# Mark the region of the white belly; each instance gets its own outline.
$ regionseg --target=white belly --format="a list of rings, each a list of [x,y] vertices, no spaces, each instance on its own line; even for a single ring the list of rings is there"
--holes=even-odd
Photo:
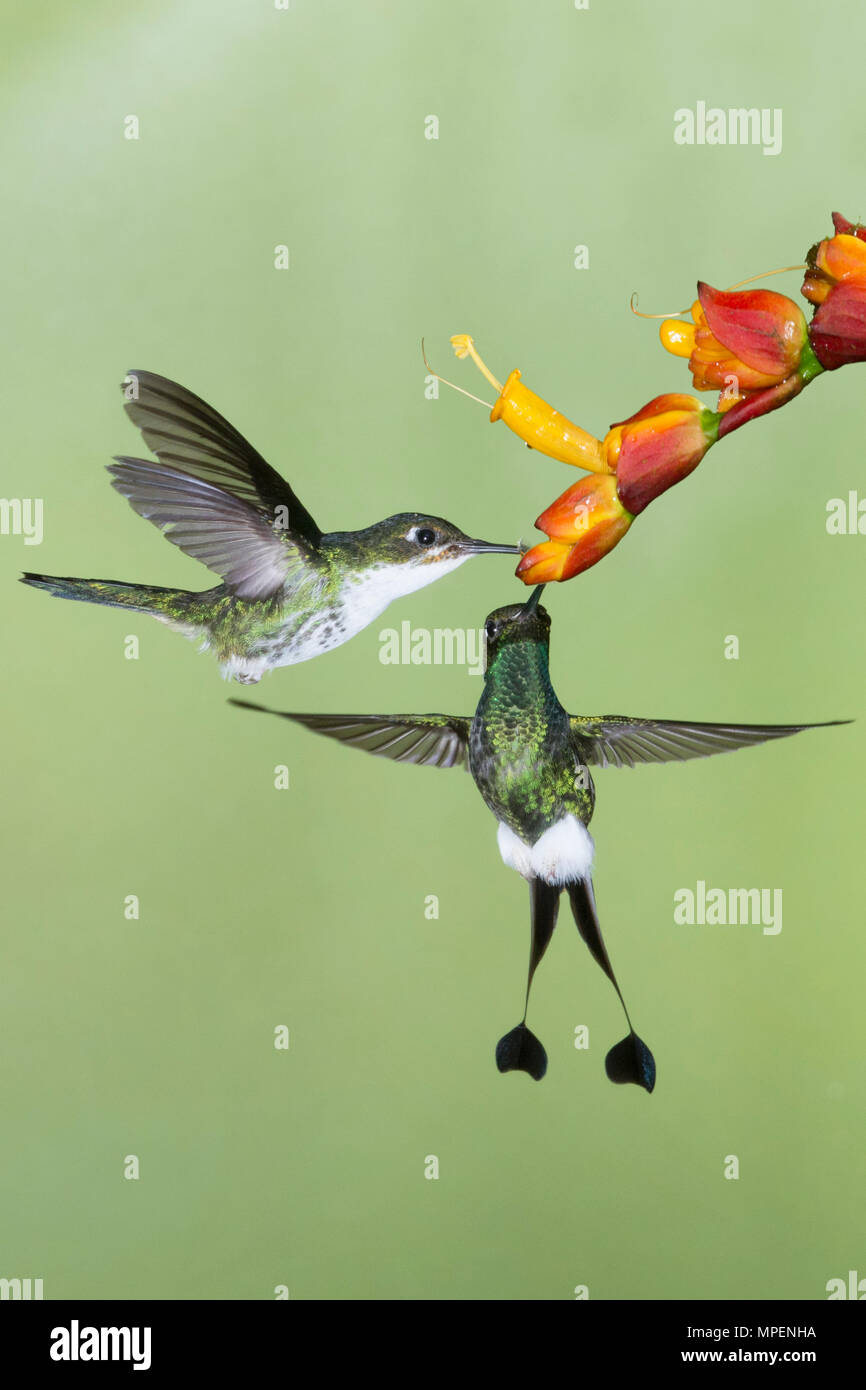
[[[562,886],[588,877],[594,859],[594,843],[585,825],[574,816],[569,814],[547,830],[534,845],[525,844],[503,821],[498,824],[497,840],[503,862],[526,878],[538,878],[553,886]]]
[[[242,683],[256,683],[271,670],[308,661],[334,649],[354,637],[387,607],[387,599],[381,596],[381,604],[377,607],[375,602],[360,607],[340,601],[325,614],[314,614],[298,626],[295,618],[286,623],[284,632],[278,629],[269,637],[258,640],[255,654],[233,654],[220,667],[224,678],[238,680]]]
[[[316,612],[298,626],[294,616],[285,624],[287,635],[278,630],[257,642],[255,654],[233,654],[220,666],[224,678],[252,684],[258,682],[264,674],[279,667],[301,663],[315,658],[350,640],[383,613],[393,600],[423,587],[463,564],[470,557],[467,553],[454,559],[425,564],[381,565],[360,573],[347,575],[340,593],[327,613]],[[203,650],[210,643],[205,640]]]

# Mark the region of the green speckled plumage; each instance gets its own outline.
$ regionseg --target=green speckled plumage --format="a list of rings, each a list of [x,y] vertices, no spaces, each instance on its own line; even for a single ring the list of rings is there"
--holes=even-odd
[[[125,408],[157,460],[118,456],[109,468],[114,486],[138,513],[161,529],[167,539],[222,577],[219,587],[197,592],[109,581],[25,573],[23,582],[63,598],[148,613],[215,652],[225,676],[253,684],[268,670],[312,659],[350,639],[381,614],[392,600],[419,589],[482,552],[520,554],[519,547],[472,539],[445,519],[414,512],[398,513],[362,530],[323,533],[289,485],[218,412],[183,387],[149,372],[130,372],[124,385]]]
[[[489,659],[484,688],[472,725],[469,742],[469,767],[486,803],[495,816],[528,843],[534,843],[544,831],[570,812],[587,825],[592,816],[595,792],[591,777],[574,753],[570,718],[553,690],[549,675],[547,632],[535,638],[504,641]],[[540,627],[542,616],[535,616]]]
[[[597,716],[568,715],[554,692],[548,670],[549,616],[539,604],[540,587],[525,604],[504,606],[490,614],[486,622],[487,662],[484,688],[474,716],[287,713],[283,716],[319,733],[387,759],[438,767],[466,766],[498,823],[497,836],[502,860],[528,880],[531,906],[531,943],[524,1014],[519,1024],[501,1038],[494,1053],[499,1071],[522,1070],[537,1080],[546,1073],[546,1050],[525,1023],[530,984],[556,927],[560,896],[565,891],[580,936],[618,994],[630,1032],[607,1052],[605,1067],[608,1079],[653,1091],[657,1073],[651,1051],[634,1030],[602,935],[591,877],[593,842],[585,828],[592,815],[595,792],[587,765],[620,767],[704,757],[789,736],[809,726],[712,724],[611,715]]]

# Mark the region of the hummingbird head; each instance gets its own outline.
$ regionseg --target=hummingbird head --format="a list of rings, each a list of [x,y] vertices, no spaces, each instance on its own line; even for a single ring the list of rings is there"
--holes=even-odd
[[[523,554],[518,545],[494,543],[471,538],[445,519],[418,513],[400,513],[360,531],[345,534],[340,539],[349,545],[357,566],[367,572],[377,571],[394,597],[420,589],[454,569],[473,556],[486,553]]]
[[[497,653],[507,646],[530,643],[548,648],[551,623],[547,610],[538,604],[544,585],[538,585],[525,603],[508,605],[494,610],[487,618],[485,624],[486,651],[488,667]]]

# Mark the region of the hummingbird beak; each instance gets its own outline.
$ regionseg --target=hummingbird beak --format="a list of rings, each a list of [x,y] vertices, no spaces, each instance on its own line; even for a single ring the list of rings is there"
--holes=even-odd
[[[534,614],[538,606],[539,600],[545,586],[545,584],[540,584],[535,588],[523,607],[523,615],[528,616]]]
[[[504,544],[492,543],[476,539],[470,539],[465,542],[464,549],[471,555],[486,553],[500,553],[521,555],[525,552],[520,546]]]

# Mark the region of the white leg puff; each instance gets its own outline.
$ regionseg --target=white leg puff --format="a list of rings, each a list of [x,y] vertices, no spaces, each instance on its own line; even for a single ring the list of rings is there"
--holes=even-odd
[[[503,862],[526,878],[538,878],[554,887],[585,878],[589,875],[594,859],[594,843],[585,825],[570,813],[543,833],[533,846],[526,844],[503,821],[498,824],[497,839]]]

